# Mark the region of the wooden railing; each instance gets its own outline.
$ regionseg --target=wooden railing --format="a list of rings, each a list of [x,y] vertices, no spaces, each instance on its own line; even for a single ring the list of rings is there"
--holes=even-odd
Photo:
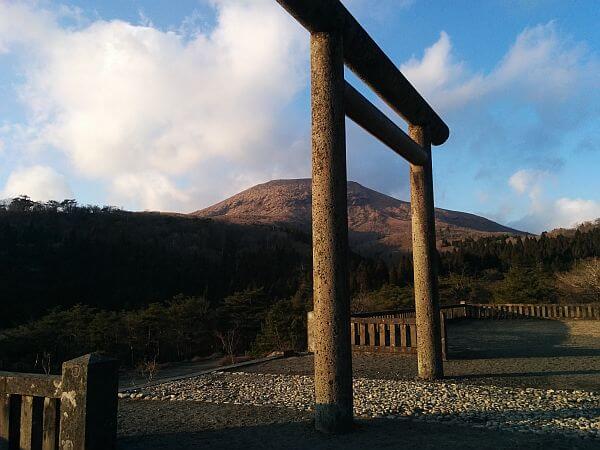
[[[0,372],[0,450],[9,450],[16,449],[69,450],[114,449],[116,444],[118,374],[116,361],[96,354],[91,354],[65,362],[62,367],[62,375],[47,375]]]
[[[414,354],[417,354],[418,336],[416,322],[416,318],[376,317],[351,317],[351,342],[353,351]],[[445,360],[447,353],[446,338],[446,324],[442,317],[440,321],[442,342],[442,356]]]
[[[440,312],[446,320],[466,318],[473,319],[510,319],[531,318],[554,319],[569,319],[600,320],[600,304],[594,303],[592,304],[458,304],[442,306]],[[355,313],[351,317],[372,318],[415,318],[415,310],[411,308],[373,312]]]
[[[600,320],[600,304],[467,304],[463,305],[463,317],[475,319],[511,319],[530,318],[553,319],[569,319]]]
[[[368,318],[372,317],[391,318],[415,318],[415,308],[402,308],[400,309],[390,310],[386,310],[375,312],[366,312],[352,313],[353,318],[367,317]]]
[[[363,314],[357,316],[353,315],[350,322],[350,331],[352,350],[362,352],[392,353],[417,354],[418,336],[416,322],[413,309],[412,317],[396,317],[389,311],[383,312],[383,316],[373,312],[370,317]],[[312,310],[308,315],[308,350],[313,352],[314,333],[313,329],[314,323],[314,316]],[[440,320],[442,341],[442,357],[446,359],[446,333],[445,320]],[[403,311],[397,314],[408,315],[409,311]]]
[[[353,351],[386,352],[416,353],[417,336],[416,329],[416,319],[412,318],[405,319],[401,318],[360,318],[352,317],[351,322],[351,336]]]
[[[382,318],[416,318],[415,308],[401,308],[401,309],[377,311],[378,312],[361,312],[352,314],[352,318],[371,318],[375,317]],[[452,305],[445,305],[440,308],[440,312],[448,319],[461,317],[465,317],[465,304],[456,304]]]
[[[411,308],[404,309],[356,313],[351,316],[350,326],[352,350],[366,352],[379,352],[415,354],[417,350],[417,331],[415,315],[415,310]],[[443,358],[447,356],[447,337],[446,322],[450,320],[465,319],[493,319],[497,320],[534,318],[556,320],[567,319],[600,320],[600,304],[571,304],[567,305],[553,304],[456,304],[440,307],[440,320]],[[313,343],[314,339],[312,328],[313,324],[313,311],[308,313],[308,351],[314,351]]]

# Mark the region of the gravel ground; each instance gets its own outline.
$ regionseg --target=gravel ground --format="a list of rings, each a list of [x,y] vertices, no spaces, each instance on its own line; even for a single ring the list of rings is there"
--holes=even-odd
[[[263,407],[178,401],[142,401],[120,400],[119,405],[119,435],[118,448],[122,450],[175,449],[185,450],[198,449],[225,450],[279,449],[295,450],[306,449],[321,450],[342,448],[349,450],[413,448],[426,449],[500,449],[513,450],[517,448],[536,450],[559,449],[598,449],[597,441],[578,438],[557,438],[553,435],[496,431],[480,427],[472,427],[410,420],[358,419],[352,433],[338,436],[323,435],[315,431],[312,425],[310,412],[264,406]]]
[[[544,390],[487,386],[483,387],[456,383],[390,380],[354,379],[354,415],[363,418],[404,419],[409,416],[414,420],[476,425],[495,430],[525,431],[541,433],[551,433],[597,439],[600,446],[600,394],[583,391]],[[214,374],[154,386],[128,394],[130,398],[140,400],[198,401],[207,403],[281,407],[310,412],[314,407],[313,378],[308,376],[218,372]]]
[[[551,357],[451,360],[444,362],[444,371],[447,381],[459,382],[468,384],[561,389],[578,389],[592,391],[600,391],[600,357],[581,356],[579,357]],[[355,378],[388,379],[400,379],[411,380],[417,378],[417,361],[415,356],[370,354],[354,353],[353,358],[353,373]],[[246,372],[296,375],[313,375],[314,361],[312,355],[295,357],[249,367],[244,369]]]
[[[523,320],[519,321],[473,321],[455,322],[449,326],[450,360],[445,363],[446,380],[433,383],[416,381],[416,357],[354,354],[356,431],[346,436],[324,436],[315,432],[311,423],[313,357],[309,356],[284,359],[244,368],[244,373],[220,373],[157,386],[145,392],[145,397],[169,400],[120,400],[119,425],[119,447],[124,449],[179,448],[243,449],[264,448],[314,449],[343,448],[349,449],[414,447],[425,448],[529,448],[533,449],[564,448],[600,449],[600,322]]]
[[[561,389],[577,389],[600,391],[600,321],[560,321],[538,320],[490,321],[488,320],[453,322],[448,328],[449,360],[444,363],[444,372],[449,381],[464,382],[470,384]],[[356,378],[391,379],[414,379],[417,375],[417,364],[415,356],[354,353],[353,358],[353,373]],[[299,375],[312,375],[314,364],[312,356],[284,359],[243,369],[247,372]]]

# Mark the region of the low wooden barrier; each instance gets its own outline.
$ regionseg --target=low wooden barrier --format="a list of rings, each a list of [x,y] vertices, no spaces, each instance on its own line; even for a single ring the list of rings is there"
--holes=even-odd
[[[407,354],[416,354],[418,342],[416,319],[413,311],[413,317],[395,317],[390,314],[378,315],[381,313],[373,313],[369,318],[363,314],[351,317],[350,326],[350,331],[352,350],[359,352],[394,353]],[[312,310],[308,315],[308,350],[313,352],[314,329],[313,331],[314,317]],[[446,333],[445,320],[441,320],[441,328],[443,357],[446,358]]]
[[[390,318],[415,318],[415,308],[403,308],[401,309],[392,310],[388,310],[373,312],[368,312],[352,313],[352,318],[369,318],[373,317]]]
[[[402,309],[378,311],[376,312],[370,312],[352,313],[352,318],[370,318],[374,317],[385,318],[415,318],[415,308],[402,308]],[[465,304],[456,304],[452,305],[445,305],[440,307],[440,311],[447,319],[460,318],[465,317]]]
[[[480,304],[465,304],[446,305],[441,307],[440,312],[446,320],[467,318],[472,319],[515,319],[530,318],[553,319],[567,319],[600,320],[600,304]],[[403,309],[374,312],[369,312],[353,314],[353,317],[374,318],[415,318],[415,309]]]
[[[414,309],[404,308],[405,309],[356,313],[352,314],[350,326],[352,351],[416,354],[417,348],[417,329]],[[554,304],[454,304],[440,307],[442,344],[444,360],[447,354],[447,337],[446,322],[451,320],[464,319],[492,319],[497,320],[533,318],[555,320],[569,319],[592,320],[600,320],[600,304],[570,304],[566,305]],[[308,313],[308,350],[313,352],[313,311]]]
[[[353,350],[357,351],[382,352],[416,353],[417,337],[415,318],[397,318],[363,317],[363,318],[351,317],[351,337]]]
[[[511,319],[530,318],[553,319],[569,319],[600,320],[600,304],[467,304],[462,306],[464,307],[464,317],[475,319]]]
[[[29,450],[37,449],[48,450],[89,450],[114,449],[116,445],[117,413],[118,368],[116,360],[105,358],[96,354],[90,354],[65,362],[62,367],[62,375],[47,375],[0,372],[0,450],[10,450],[14,449]]]

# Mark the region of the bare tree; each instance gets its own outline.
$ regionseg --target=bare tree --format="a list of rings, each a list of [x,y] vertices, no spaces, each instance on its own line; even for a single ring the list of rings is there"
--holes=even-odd
[[[140,375],[146,378],[147,382],[152,382],[157,374],[159,370],[159,366],[157,362],[157,355],[155,355],[153,359],[145,359],[138,365],[138,369],[140,373]]]
[[[557,279],[562,290],[568,294],[574,294],[586,299],[594,301],[600,301],[600,258],[592,258],[578,262],[569,272],[561,273],[557,275]]]
[[[50,374],[52,367],[52,354],[49,352],[44,350],[41,355],[39,352],[36,356],[36,361],[34,366],[36,367],[41,366],[41,367],[46,375]]]
[[[216,336],[221,342],[223,350],[226,356],[227,361],[232,365],[235,360],[235,356],[236,352],[239,342],[239,332],[237,328],[233,328],[223,332],[219,331],[215,332]]]

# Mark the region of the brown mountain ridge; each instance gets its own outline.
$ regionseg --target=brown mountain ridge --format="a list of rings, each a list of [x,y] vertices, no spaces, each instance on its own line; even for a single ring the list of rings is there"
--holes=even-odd
[[[252,187],[210,207],[190,213],[195,216],[240,223],[254,223],[283,225],[309,232],[311,223],[311,179],[290,179],[288,180],[275,180]],[[348,181],[348,211],[350,244],[356,252],[366,255],[388,255],[398,252],[409,251],[411,246],[411,230],[410,203],[396,199],[363,186],[353,181]],[[491,235],[523,235],[527,233],[507,227],[480,216],[473,214],[436,208],[437,246],[442,249],[450,248],[452,241]]]

